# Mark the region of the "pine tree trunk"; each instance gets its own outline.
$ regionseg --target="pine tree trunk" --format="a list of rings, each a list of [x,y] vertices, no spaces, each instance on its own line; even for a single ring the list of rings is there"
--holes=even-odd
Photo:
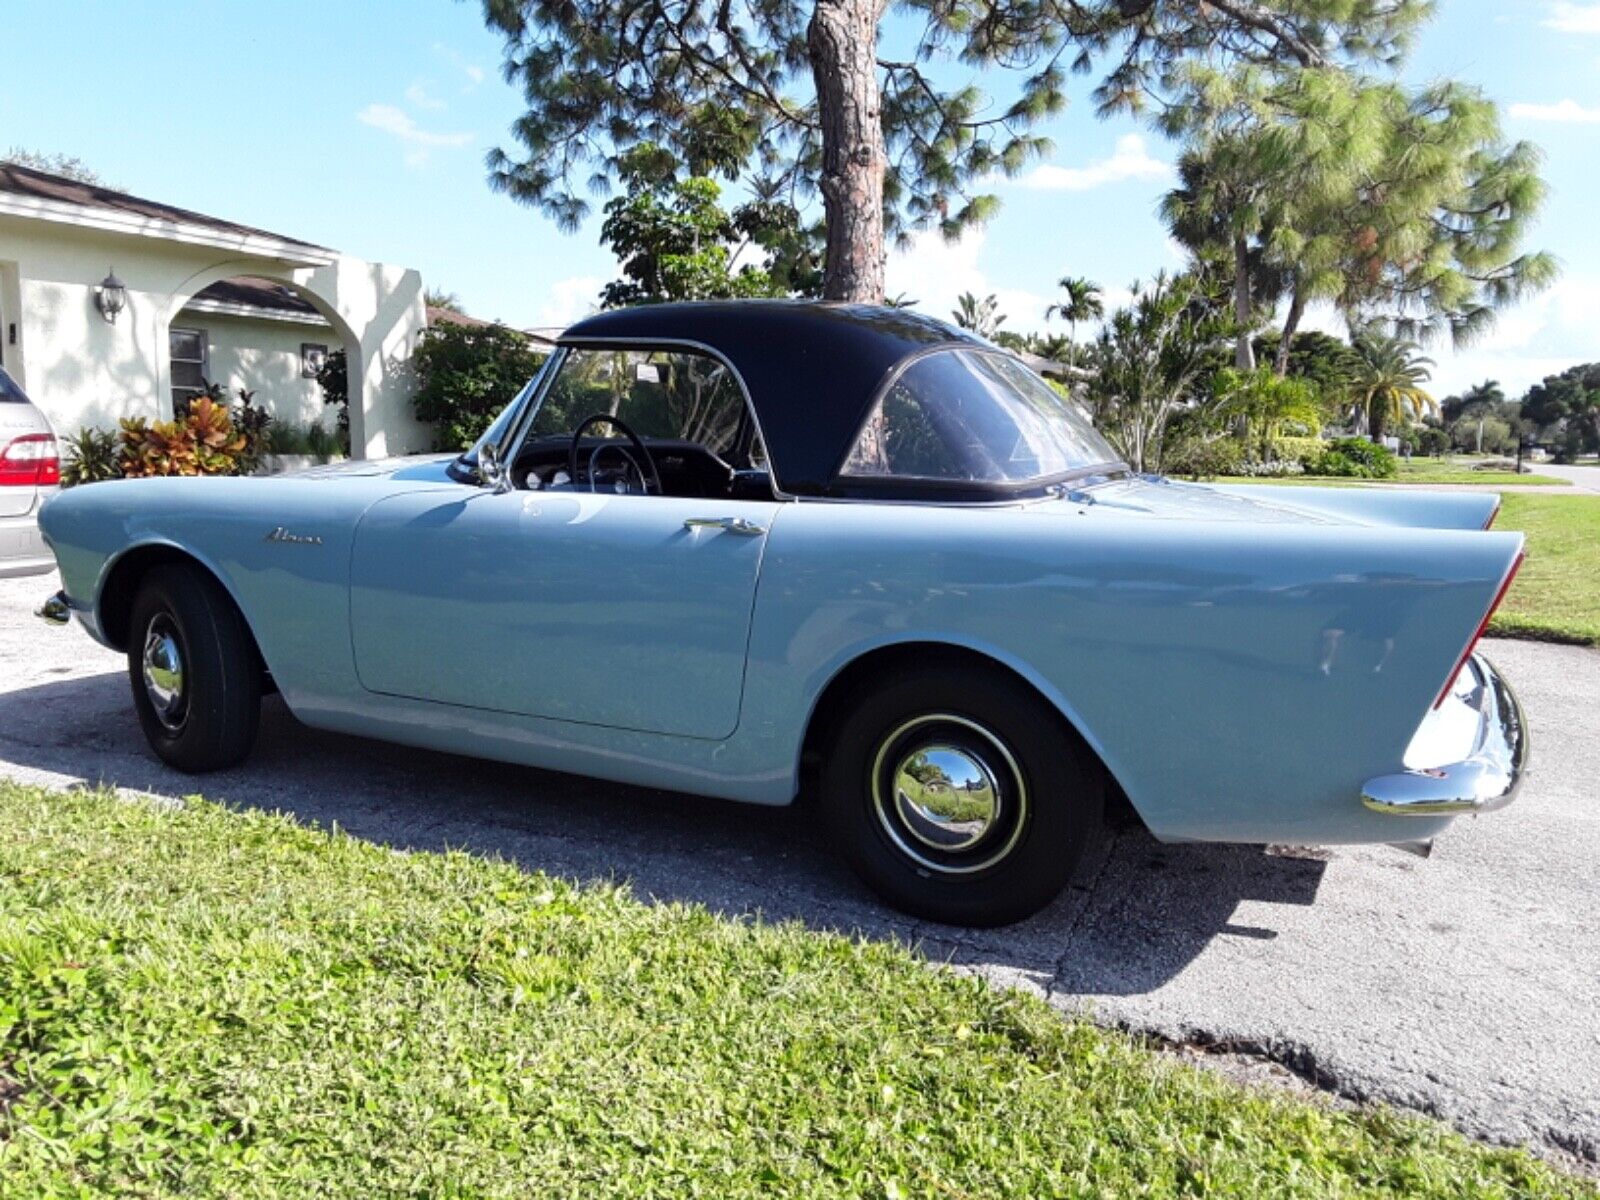
[[[1243,371],[1254,371],[1256,364],[1251,333],[1251,302],[1247,239],[1238,236],[1234,242],[1234,295],[1235,315],[1238,326],[1236,346],[1236,367]]]
[[[886,162],[876,61],[877,32],[881,9],[878,0],[817,0],[807,33],[823,137],[823,164],[819,186],[823,197],[827,232],[823,298],[828,300],[877,303],[883,302],[885,258],[883,216],[883,193]]]
[[[1281,377],[1287,375],[1293,341],[1306,307],[1305,299],[1300,289],[1296,288],[1293,292],[1290,305],[1277,352],[1274,367],[1276,374]]]

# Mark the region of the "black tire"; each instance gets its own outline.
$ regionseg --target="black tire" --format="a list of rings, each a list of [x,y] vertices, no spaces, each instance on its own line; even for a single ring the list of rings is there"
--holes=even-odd
[[[257,734],[262,680],[256,650],[247,626],[229,596],[209,574],[195,567],[176,564],[153,567],[143,579],[131,611],[127,655],[135,708],[147,740],[162,761],[183,772],[202,773],[234,766],[248,756]],[[171,663],[156,646],[154,682],[147,686],[146,653],[153,637],[169,643],[178,652],[177,673],[162,673]]]
[[[1065,721],[1032,690],[1006,674],[953,661],[905,670],[852,696],[836,722],[821,773],[820,806],[844,857],[872,889],[894,906],[916,917],[954,925],[986,927],[1012,923],[1037,912],[1060,892],[1103,826],[1104,778],[1097,760]],[[910,773],[934,771],[933,789],[922,796],[935,809],[969,795],[984,815],[962,823],[955,807],[933,817],[896,784],[900,763],[910,763]],[[947,786],[954,774],[974,763],[978,769],[967,788]],[[975,838],[970,844],[948,848],[953,842]]]

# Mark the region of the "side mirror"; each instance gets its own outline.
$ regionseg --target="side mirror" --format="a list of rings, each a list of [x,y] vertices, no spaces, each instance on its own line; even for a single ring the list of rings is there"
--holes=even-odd
[[[501,460],[497,448],[491,443],[486,442],[479,450],[477,472],[482,483],[497,494],[510,491],[512,487],[511,475]]]

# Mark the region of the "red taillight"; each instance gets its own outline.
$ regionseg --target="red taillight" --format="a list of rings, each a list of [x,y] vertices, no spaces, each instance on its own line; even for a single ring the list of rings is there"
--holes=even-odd
[[[52,435],[35,433],[22,436],[11,441],[0,452],[0,486],[19,486],[38,487],[58,484],[60,480],[60,467],[56,440]]]
[[[1441,706],[1452,690],[1460,673],[1464,668],[1487,629],[1493,616],[1505,597],[1526,556],[1525,552],[1519,552],[1503,580],[1476,630],[1446,680],[1433,705],[1435,709]]]

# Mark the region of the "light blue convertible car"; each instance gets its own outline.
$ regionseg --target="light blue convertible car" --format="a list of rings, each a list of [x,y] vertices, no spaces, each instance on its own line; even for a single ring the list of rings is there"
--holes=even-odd
[[[1527,755],[1527,732],[1515,696],[1474,647],[1523,554],[1519,534],[1489,532],[1495,497],[1390,491],[1196,486],[1134,475],[1074,407],[1012,356],[940,323],[900,310],[776,302],[665,305],[600,314],[571,327],[541,372],[466,455],[349,464],[280,478],[159,479],[80,486],[48,502],[41,519],[66,585],[41,611],[127,653],[135,711],[156,754],[182,771],[230,767],[250,753],[262,692],[276,688],[297,718],[315,727],[633,783],[779,806],[811,793],[839,848],[872,887],[907,912],[950,923],[1001,924],[1033,912],[1057,894],[1100,826],[1108,797],[1123,795],[1157,839],[1191,841],[1426,844],[1457,815],[1495,809],[1514,797]]]

